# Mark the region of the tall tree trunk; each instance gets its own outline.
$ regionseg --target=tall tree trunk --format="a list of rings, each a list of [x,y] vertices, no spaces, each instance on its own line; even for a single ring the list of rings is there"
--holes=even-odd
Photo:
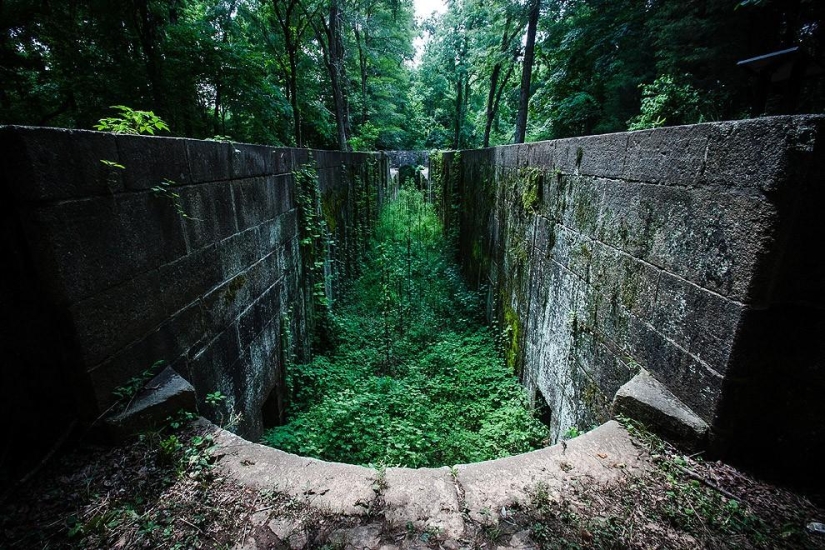
[[[501,70],[501,63],[497,62],[494,67],[490,79],[490,86],[487,101],[485,127],[483,141],[483,147],[485,148],[489,146],[490,136],[493,120],[495,116],[494,106],[499,77]]]
[[[461,148],[461,137],[465,108],[467,102],[468,88],[469,80],[465,65],[465,60],[467,53],[467,48],[468,44],[466,34],[462,39],[461,46],[456,53],[457,58],[456,73],[456,98],[455,109],[454,134],[452,148],[457,150]]]
[[[357,25],[354,25],[354,32],[358,49],[359,59],[361,98],[361,117],[360,124],[364,124],[368,119],[367,77],[366,37],[365,33],[362,40],[362,34]]]
[[[459,72],[456,84],[456,101],[454,127],[454,136],[452,145],[452,149],[456,150],[460,149],[463,112],[463,103],[464,105],[463,94],[464,89],[463,82],[463,76],[462,72]]]
[[[349,150],[348,139],[351,132],[350,127],[345,87],[346,83],[345,63],[342,30],[342,15],[339,4],[339,0],[331,0],[329,8],[329,19],[328,24],[323,24],[326,37],[326,48],[321,33],[317,33],[322,46],[325,51],[325,61],[329,73],[332,89],[335,114],[338,146],[339,150],[345,151]]]
[[[301,37],[307,25],[307,20],[295,22],[300,19],[300,14],[296,14],[296,10],[300,10],[306,15],[305,9],[299,0],[273,0],[273,7],[284,38],[284,45],[287,52],[289,70],[287,77],[287,91],[293,115],[293,130],[296,147],[303,147],[302,126],[302,118],[298,98],[298,55]]]
[[[293,114],[293,122],[296,147],[303,147],[302,136],[302,124],[300,108],[298,102],[297,67],[297,46],[288,47],[289,66],[290,70],[288,77],[288,87],[290,103]]]
[[[500,55],[494,66],[490,79],[490,86],[486,105],[485,128],[483,143],[484,148],[489,146],[490,137],[493,121],[496,115],[498,104],[500,98],[499,81],[501,73],[504,56],[509,48],[512,37],[509,32],[511,21],[509,14],[505,21],[504,30],[500,46]],[[503,89],[507,79],[500,85]]]
[[[530,93],[532,72],[534,59],[534,52],[537,24],[540,11],[540,0],[533,0],[529,16],[523,64],[522,77],[520,92],[520,98],[515,130],[514,143],[523,143],[525,139],[528,109]]]
[[[153,102],[153,109],[165,117],[165,98],[163,92],[161,61],[162,57],[159,51],[158,36],[159,23],[148,7],[149,0],[138,0],[134,5],[137,10],[137,17],[133,18],[137,29],[142,51],[145,58],[145,64]]]

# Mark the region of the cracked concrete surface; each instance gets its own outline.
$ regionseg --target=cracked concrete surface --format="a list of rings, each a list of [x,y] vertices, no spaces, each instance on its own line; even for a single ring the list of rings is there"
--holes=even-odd
[[[247,441],[209,424],[216,442],[215,454],[221,473],[240,484],[287,495],[321,511],[352,518],[356,526],[332,532],[332,537],[344,548],[407,548],[383,537],[383,525],[438,533],[445,547],[464,536],[469,522],[495,524],[508,508],[521,503],[529,503],[529,493],[540,484],[556,498],[582,484],[608,486],[630,475],[637,475],[647,468],[645,457],[619,423],[611,421],[587,433],[567,442],[533,452],[486,462],[449,467],[416,469],[392,468],[382,470],[305,458]],[[269,548],[275,538],[287,547],[299,547],[312,543],[298,535],[294,520],[259,514],[248,521],[255,523],[252,534],[238,548]],[[510,547],[526,547],[516,541]]]

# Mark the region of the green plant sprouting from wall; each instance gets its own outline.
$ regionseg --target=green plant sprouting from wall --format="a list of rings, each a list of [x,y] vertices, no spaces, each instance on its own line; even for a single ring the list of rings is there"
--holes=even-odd
[[[113,132],[120,134],[143,135],[147,134],[154,135],[156,131],[169,131],[168,125],[160,118],[151,111],[136,110],[126,106],[120,105],[110,107],[118,112],[118,116],[101,118],[94,127],[96,130]]]
[[[120,112],[119,116],[103,118],[94,126],[95,130],[112,132],[118,134],[141,135],[154,135],[156,131],[169,131],[168,125],[152,111],[145,111],[137,110],[121,105],[110,107]],[[181,218],[196,221],[203,221],[189,215],[182,206],[180,194],[172,189],[178,183],[165,177],[160,183],[150,187],[150,191],[157,197],[167,200],[171,203],[176,212]],[[114,171],[127,169],[124,165],[112,160],[100,159],[101,164],[112,170],[107,181],[110,185],[114,183],[112,179]]]
[[[151,187],[150,190],[155,197],[166,200],[172,205],[177,215],[184,219],[195,221],[203,221],[189,215],[184,208],[181,202],[180,194],[173,190],[173,187],[178,184],[174,181],[169,179],[164,179],[157,185]]]

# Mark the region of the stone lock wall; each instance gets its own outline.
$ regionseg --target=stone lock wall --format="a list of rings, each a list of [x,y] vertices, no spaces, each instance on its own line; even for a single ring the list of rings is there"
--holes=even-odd
[[[94,419],[112,404],[114,390],[162,359],[195,385],[204,412],[218,420],[232,409],[244,412],[238,432],[253,439],[261,435],[265,407],[275,423],[283,396],[284,362],[307,356],[319,310],[326,306],[356,269],[384,194],[388,171],[386,158],[379,154],[340,153],[158,137],[143,137],[70,130],[0,127],[2,161],[3,274],[0,297],[3,308],[3,416],[14,429],[4,443],[15,447],[51,438],[43,430],[59,432],[70,418]],[[228,397],[222,409],[210,409],[202,399],[215,390]]]
[[[572,427],[584,429],[608,419],[615,391],[643,367],[712,427],[715,447],[742,455],[775,452],[772,464],[814,470],[816,445],[825,443],[823,308],[825,304],[823,162],[825,143],[824,117],[779,117],[605,135],[450,153],[431,159],[431,169],[442,181],[442,209],[447,227],[457,232],[461,259],[469,281],[488,294],[488,314],[504,335],[507,361],[529,388],[550,405],[554,441]]]

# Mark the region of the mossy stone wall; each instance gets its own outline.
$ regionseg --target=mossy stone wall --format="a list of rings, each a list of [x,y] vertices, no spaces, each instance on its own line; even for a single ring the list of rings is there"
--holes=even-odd
[[[431,157],[431,171],[440,183],[444,218],[458,240],[459,256],[470,284],[487,291],[489,316],[502,332],[504,354],[527,388],[541,394],[552,410],[552,433],[555,441],[571,427],[586,429],[607,419],[615,391],[643,366],[712,427],[716,448],[740,449],[751,439],[761,447],[780,441],[795,449],[797,464],[815,442],[823,443],[823,407],[825,388],[821,367],[825,353],[815,327],[822,327],[825,281],[823,261],[823,116],[800,116],[705,124],[448,153]]]
[[[39,438],[47,445],[73,418],[91,422],[114,402],[113,390],[163,359],[195,386],[204,415],[227,419],[230,408],[242,413],[239,433],[255,440],[263,429],[262,409],[269,398],[282,403],[284,364],[309,356],[311,342],[320,329],[325,310],[357,269],[384,194],[389,169],[386,156],[379,153],[341,153],[173,138],[133,136],[44,128],[0,127],[4,236],[1,242],[5,268],[0,291],[4,320],[2,386],[6,391],[2,415],[13,429],[3,442],[16,448]],[[204,402],[206,394],[217,390],[227,397],[220,411]],[[168,193],[152,189],[166,180]]]

